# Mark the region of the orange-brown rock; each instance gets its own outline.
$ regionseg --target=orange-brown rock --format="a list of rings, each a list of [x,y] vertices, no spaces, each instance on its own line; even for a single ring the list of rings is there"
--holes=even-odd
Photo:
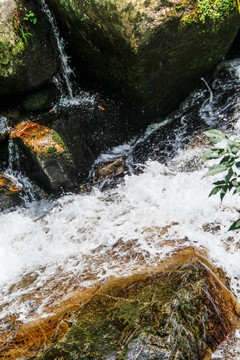
[[[122,158],[120,158],[115,161],[106,165],[99,169],[95,171],[94,180],[95,184],[97,182],[101,182],[107,179],[111,179],[114,176],[119,176],[128,170],[128,166],[127,166]]]
[[[20,195],[22,191],[22,188],[13,183],[9,178],[0,173],[0,210],[3,210],[10,207],[18,205],[21,201]]]
[[[54,190],[58,190],[63,187],[69,187],[73,186],[72,171],[72,160],[70,152],[62,139],[57,132],[46,126],[30,121],[23,121],[17,125],[10,133],[11,138],[18,142],[22,150],[21,163],[35,179]]]
[[[65,288],[68,297],[61,300],[57,307],[53,303],[46,311],[44,318],[37,317],[29,322],[12,326],[14,331],[7,330],[1,334],[0,359],[21,360],[36,356],[40,359],[46,360],[72,360],[76,354],[81,359],[93,358],[98,359],[129,359],[133,357],[137,359],[149,359],[158,358],[191,360],[210,359],[211,354],[223,340],[239,326],[239,304],[227,288],[218,271],[206,258],[206,254],[193,248],[189,247],[177,252],[171,257],[143,271],[136,271],[130,276],[109,279],[103,284],[96,281],[94,285],[88,289],[74,289],[73,282],[69,282],[70,286]],[[58,298],[57,292],[61,289],[61,283],[55,289]]]
[[[12,130],[10,135],[12,139],[16,138],[21,139],[26,147],[30,149],[33,153],[47,157],[51,155],[51,152],[56,154],[56,156],[62,154],[64,151],[63,145],[59,144],[54,138],[54,134],[53,130],[43,125],[41,125],[35,122],[25,121],[20,123]]]

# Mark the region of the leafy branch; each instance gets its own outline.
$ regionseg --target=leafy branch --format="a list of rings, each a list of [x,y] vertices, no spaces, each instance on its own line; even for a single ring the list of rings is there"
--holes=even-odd
[[[221,201],[222,201],[227,192],[232,192],[233,195],[240,193],[240,137],[237,137],[231,140],[231,135],[223,133],[219,130],[212,129],[202,133],[212,139],[211,143],[215,147],[213,147],[205,152],[202,157],[204,162],[215,159],[219,159],[218,163],[211,166],[208,171],[203,177],[211,176],[222,173],[225,173],[223,179],[219,181],[213,183],[214,186],[209,195],[210,196],[214,195],[219,193]],[[233,230],[240,229],[240,218],[230,226],[229,230]],[[224,141],[224,146],[216,146],[214,145],[221,142]]]

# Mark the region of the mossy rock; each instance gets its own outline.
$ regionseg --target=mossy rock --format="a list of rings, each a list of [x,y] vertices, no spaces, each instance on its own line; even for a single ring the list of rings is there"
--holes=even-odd
[[[22,93],[40,87],[50,79],[57,72],[59,60],[55,51],[55,46],[54,41],[49,34],[49,26],[40,9],[34,1],[20,0],[3,0],[0,4],[0,95],[15,93]]]
[[[70,321],[74,323],[63,339],[49,350],[35,358],[41,360],[86,360],[123,359],[154,360],[158,359],[195,360],[211,359],[211,354],[238,322],[236,313],[238,304],[231,294],[208,267],[200,260],[195,257],[187,259],[188,254],[183,252],[175,261],[175,266],[166,264],[161,270],[108,281],[75,314]]]
[[[63,29],[73,55],[77,61],[75,62],[82,79],[90,76],[96,80],[109,91],[119,92],[132,101],[148,108],[159,109],[160,113],[165,113],[175,107],[186,94],[195,87],[201,76],[205,75],[209,70],[225,56],[235,37],[238,29],[240,20],[238,2],[234,0],[172,0],[168,1],[152,0],[104,0],[100,1],[92,0],[49,0]]]
[[[75,184],[75,171],[72,156],[64,140],[56,131],[49,127],[36,122],[24,121],[15,126],[10,133],[10,137],[19,144],[20,154],[20,160],[21,164],[26,170],[30,177],[31,177],[46,188],[48,190],[72,189]]]

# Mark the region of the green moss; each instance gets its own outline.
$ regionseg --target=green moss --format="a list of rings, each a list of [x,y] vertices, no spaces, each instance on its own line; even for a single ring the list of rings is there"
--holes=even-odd
[[[225,19],[229,17],[230,14],[236,6],[238,4],[233,0],[198,0],[198,16],[199,20],[203,23],[205,23],[207,18],[210,18],[214,23],[216,22],[220,23],[225,21]]]
[[[57,154],[55,154],[55,151],[54,151],[52,156],[61,155],[69,166],[73,166],[74,164],[73,158],[71,153],[68,148],[65,141],[64,140],[59,134],[59,133],[54,130],[53,129],[52,136],[53,140],[63,148],[64,152],[62,153],[57,152]],[[51,148],[49,148],[50,153],[52,152]]]
[[[53,140],[58,144],[65,150],[63,151],[68,151],[68,149],[64,141],[60,135],[54,130],[53,129],[52,136]]]
[[[55,146],[51,147],[49,147],[46,151],[47,156],[52,157],[58,156],[59,154],[59,153]]]
[[[193,12],[184,16],[181,20],[180,25],[184,25],[192,23],[197,23],[200,25],[205,25],[209,20],[213,26],[209,29],[209,25],[203,30],[200,31],[200,34],[206,31],[217,32],[222,24],[226,21],[229,22],[230,16],[234,11],[239,13],[239,4],[238,0],[198,0],[196,10]]]

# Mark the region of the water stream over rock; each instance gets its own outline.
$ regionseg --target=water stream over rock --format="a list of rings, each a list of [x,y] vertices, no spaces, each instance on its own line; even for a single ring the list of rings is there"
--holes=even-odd
[[[160,119],[128,143],[115,147],[100,155],[93,166],[90,176],[100,164],[108,163],[122,156],[128,166],[128,171],[119,183],[111,188],[111,180],[106,180],[107,189],[102,191],[103,186],[94,185],[90,192],[77,194],[68,193],[55,200],[36,200],[30,191],[25,206],[0,213],[0,245],[2,250],[0,254],[0,283],[1,287],[0,318],[0,331],[4,332],[13,320],[20,325],[39,316],[43,318],[57,307],[60,300],[66,298],[69,289],[74,290],[94,286],[112,276],[127,276],[134,270],[150,268],[158,261],[162,260],[177,249],[192,246],[207,252],[210,259],[218,267],[224,270],[232,292],[240,299],[240,253],[239,232],[228,232],[229,225],[235,220],[239,206],[238,197],[227,195],[222,204],[217,196],[208,198],[212,182],[211,178],[202,179],[206,169],[199,158],[208,144],[201,132],[210,127],[219,127],[240,135],[240,124],[239,119],[240,63],[237,59],[220,65],[211,84],[193,92],[178,110],[164,119]],[[10,157],[8,173],[18,176],[13,167],[13,146],[10,141]],[[229,359],[224,348],[214,355],[213,359]],[[234,340],[229,352],[233,354],[236,348]],[[57,296],[53,291],[55,287]]]
[[[72,81],[70,76],[74,76],[74,72],[69,63],[70,59],[65,51],[65,44],[64,40],[61,36],[57,25],[56,20],[54,15],[49,8],[45,0],[41,0],[42,10],[46,15],[51,26],[52,30],[56,43],[58,49],[61,66],[61,73],[54,77],[53,81],[60,92],[61,95],[58,106],[62,106],[64,107],[74,105],[78,105],[88,103],[94,103],[94,96],[91,96],[87,93],[81,90],[77,91],[75,89]]]

